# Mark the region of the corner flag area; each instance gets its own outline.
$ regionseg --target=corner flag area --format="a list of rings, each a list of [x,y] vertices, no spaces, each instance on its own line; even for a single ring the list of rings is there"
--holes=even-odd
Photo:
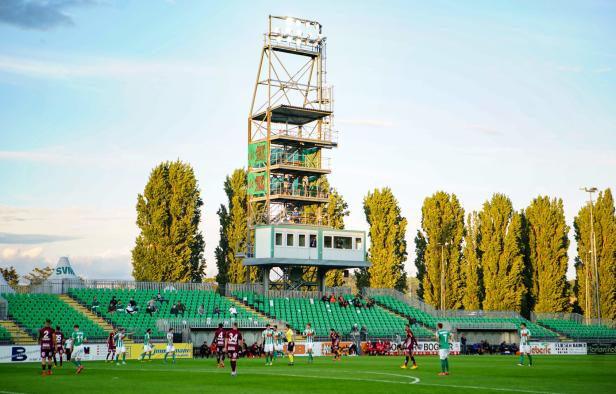
[[[238,364],[238,375],[232,378],[229,367],[218,369],[214,359],[182,360],[173,365],[155,361],[143,363],[132,361],[123,367],[101,362],[89,362],[81,374],[76,376],[73,367],[56,368],[52,376],[41,376],[37,373],[40,368],[39,364],[0,364],[0,393],[64,393],[68,392],[109,393],[185,392],[248,393],[252,394],[265,393],[440,393],[588,393],[590,388],[597,393],[616,392],[616,357],[604,356],[539,356],[532,367],[516,365],[517,358],[498,356],[461,356],[451,358],[451,376],[436,376],[439,369],[439,357],[419,357],[417,370],[401,370],[401,357],[344,357],[341,362],[334,362],[328,357],[317,357],[311,366],[301,360],[292,367],[282,360],[272,366],[264,366],[264,359],[239,359]]]

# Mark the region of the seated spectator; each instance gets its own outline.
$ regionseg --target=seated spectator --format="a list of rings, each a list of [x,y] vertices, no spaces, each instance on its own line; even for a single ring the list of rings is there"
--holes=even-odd
[[[96,313],[98,312],[100,304],[98,300],[96,295],[94,295],[92,303],[91,310]]]
[[[342,295],[341,294],[338,298],[338,302],[341,304],[343,304],[345,300],[344,299]]]
[[[323,295],[321,299],[321,301],[326,302],[330,301],[329,300],[329,298],[325,295]]]
[[[220,309],[218,305],[217,304],[214,308],[213,313],[216,317],[220,317]]]
[[[370,298],[367,303],[367,308],[372,308],[375,304],[375,300],[372,298]]]
[[[113,314],[117,309],[118,302],[115,296],[113,296],[109,303],[108,309],[108,313],[109,313]]]
[[[136,301],[131,296],[131,298],[126,308],[126,312],[132,315],[138,311],[138,309]]]
[[[185,312],[185,307],[179,300],[176,305],[177,312],[178,316],[180,313],[183,317]]]
[[[116,311],[121,312],[125,312],[125,308],[121,302],[121,301],[118,300],[116,306]]]
[[[331,302],[329,303],[336,303],[336,299],[334,295],[332,294],[330,297],[329,301]]]
[[[237,310],[234,305],[231,305],[230,309],[229,307],[229,313],[231,318],[234,319],[237,317]]]
[[[198,315],[202,316],[205,315],[205,311],[204,306],[205,305],[201,304],[197,312],[198,314]]]
[[[170,314],[177,317],[178,313],[177,304],[173,304],[171,307],[170,312]]]
[[[151,317],[152,315],[152,314],[157,312],[158,310],[157,306],[156,308],[156,303],[154,299],[152,298],[148,303],[146,309],[146,313],[148,313]]]
[[[156,297],[156,301],[160,303],[162,305],[163,302],[167,303],[168,305],[169,301],[169,300],[164,298],[159,291]]]

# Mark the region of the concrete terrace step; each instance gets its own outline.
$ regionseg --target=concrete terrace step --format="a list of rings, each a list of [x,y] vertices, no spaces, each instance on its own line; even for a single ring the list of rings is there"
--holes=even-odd
[[[37,345],[37,340],[24,330],[20,327],[14,322],[9,320],[0,320],[0,325],[8,332],[11,337],[12,341],[16,344],[27,345]]]

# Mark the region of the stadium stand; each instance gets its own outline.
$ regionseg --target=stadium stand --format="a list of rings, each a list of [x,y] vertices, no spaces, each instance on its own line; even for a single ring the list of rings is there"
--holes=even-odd
[[[573,320],[555,319],[538,319],[537,322],[542,325],[567,336],[567,337],[579,339],[616,339],[616,330],[603,325],[584,324]]]
[[[154,337],[162,337],[165,333],[157,328],[156,323],[157,319],[171,319],[175,318],[188,319],[211,319],[222,320],[231,318],[229,311],[231,305],[236,306],[238,320],[250,319],[258,321],[259,317],[250,311],[232,302],[213,291],[195,290],[177,290],[161,292],[161,296],[167,301],[155,303],[159,310],[151,315],[145,312],[149,301],[156,298],[158,291],[154,290],[114,289],[74,288],[69,290],[69,295],[88,308],[92,308],[94,296],[96,296],[100,305],[97,312],[104,318],[109,321],[115,326],[122,327],[135,332],[135,336],[141,336],[147,328],[152,328]],[[138,312],[132,315],[123,311],[123,307],[118,311],[112,313],[108,311],[108,306],[114,295],[124,308],[132,297],[138,305]],[[183,314],[175,315],[171,314],[171,307],[179,301],[186,307]],[[204,308],[204,315],[199,315],[198,310],[202,304]],[[219,309],[219,313],[215,315],[214,310],[217,305]]]
[[[389,295],[375,295],[374,298],[378,304],[382,305],[390,309],[407,317],[412,318],[429,327],[434,328],[438,322],[448,322],[452,328],[466,328],[470,327],[479,328],[483,327],[488,328],[509,327],[513,326],[518,327],[520,323],[524,322],[535,338],[553,338],[558,337],[558,334],[546,328],[531,322],[521,317],[511,317],[507,318],[503,317],[475,316],[453,317],[437,317],[410,305]]]
[[[72,332],[74,324],[78,324],[90,340],[100,340],[105,338],[107,334],[102,328],[90,320],[84,315],[72,308],[61,300],[56,295],[46,294],[4,294],[3,296],[8,302],[9,307],[8,312],[9,317],[17,323],[34,337],[38,337],[38,330],[42,328],[46,319],[51,319],[53,327],[58,326],[66,333]]]
[[[4,327],[0,326],[0,344],[10,343],[12,339],[9,333]]]
[[[297,332],[302,332],[309,321],[318,337],[328,337],[330,328],[334,328],[343,335],[348,335],[355,323],[359,328],[366,326],[371,337],[389,337],[397,334],[402,335],[407,320],[388,311],[378,306],[357,308],[352,305],[344,307],[336,303],[323,302],[319,299],[278,297],[268,297],[250,292],[233,292],[233,297],[251,307],[262,312],[270,318],[282,320],[289,323]],[[433,337],[433,332],[419,325],[415,325],[411,328],[418,337]],[[351,301],[353,296],[345,295],[346,301]]]

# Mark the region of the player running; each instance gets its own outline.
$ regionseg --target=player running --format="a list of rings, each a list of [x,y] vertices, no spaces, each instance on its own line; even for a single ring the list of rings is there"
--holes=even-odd
[[[303,333],[306,339],[305,343],[306,351],[308,355],[308,363],[313,363],[313,351],[314,331],[311,327],[311,323],[307,323],[305,329]]]
[[[148,328],[145,333],[144,336],[143,347],[144,351],[143,352],[140,356],[140,361],[144,361],[146,354],[148,355],[148,360],[151,361],[151,359],[153,351],[153,347],[151,341],[151,330],[152,329]]]
[[[84,368],[81,362],[84,352],[84,344],[87,340],[83,332],[80,330],[79,325],[74,325],[74,330],[71,337],[71,356],[73,363],[77,366],[76,374],[80,374]]]
[[[63,365],[63,360],[64,348],[63,346],[65,337],[61,330],[60,326],[56,326],[54,334],[54,344],[55,351],[53,357],[54,364],[57,368],[57,360],[56,355],[60,356],[59,357],[60,363],[60,367],[64,366]]]
[[[286,324],[286,330],[285,334],[287,343],[287,355],[289,360],[289,364],[287,365],[293,366],[294,364],[294,354],[295,338],[295,334],[293,330],[289,324]]]
[[[175,364],[176,357],[174,344],[173,341],[173,328],[169,328],[169,330],[166,336],[167,340],[166,353],[165,351],[164,359],[164,363],[168,362],[167,361],[167,358],[170,353],[172,354],[172,363]]]
[[[112,362],[115,360],[116,352],[116,344],[115,340],[117,333],[118,333],[117,328],[114,327],[110,333],[107,339],[107,342],[108,350],[106,358],[106,362]]]
[[[331,351],[333,354],[333,361],[340,361],[341,357],[340,346],[340,336],[333,327],[330,329]]]
[[[274,359],[275,359],[279,356],[283,357],[283,339],[284,335],[282,331],[278,330],[278,329],[277,325],[274,325]]]
[[[417,369],[417,365],[414,356],[414,347],[419,345],[413,333],[410,328],[409,324],[405,325],[406,338],[404,344],[403,342],[403,346],[405,353],[405,361],[401,368],[405,370],[408,366],[409,358],[412,362],[412,366],[411,369]]]
[[[226,332],[224,328],[223,323],[219,323],[216,332],[215,330],[214,337],[212,343],[216,345],[216,355],[218,368],[224,368],[225,350],[225,346]]]
[[[532,361],[531,350],[529,342],[531,337],[530,331],[526,327],[525,322],[521,323],[519,332],[520,338],[520,347],[519,345],[520,359],[518,365],[520,366],[524,366],[524,354],[528,355],[529,366],[532,366]]]
[[[243,338],[241,333],[239,332],[237,322],[234,322],[231,329],[227,331],[225,338],[225,349],[229,356],[232,373],[231,371],[231,376],[236,376],[237,372],[236,370],[239,353],[243,345]]]
[[[262,333],[263,348],[266,356],[265,365],[269,365],[269,366],[273,365],[274,340],[274,331],[271,327],[269,323],[268,323],[265,330]]]
[[[438,341],[439,345],[439,356],[441,364],[441,372],[437,375],[441,376],[445,376],[449,375],[449,369],[448,358],[450,347],[450,339],[452,339],[452,334],[448,330],[443,328],[443,324],[439,322],[437,325],[438,329],[436,333],[436,337]]]
[[[54,331],[51,327],[51,322],[48,318],[45,322],[44,327],[39,330],[38,341],[40,345],[41,357],[42,371],[42,375],[52,375],[52,361],[55,345]]]
[[[124,341],[127,335],[125,328],[121,328],[116,334],[114,340],[116,347],[116,358],[115,356],[116,365],[120,366],[120,355],[122,358],[122,365],[126,365],[126,349]]]

